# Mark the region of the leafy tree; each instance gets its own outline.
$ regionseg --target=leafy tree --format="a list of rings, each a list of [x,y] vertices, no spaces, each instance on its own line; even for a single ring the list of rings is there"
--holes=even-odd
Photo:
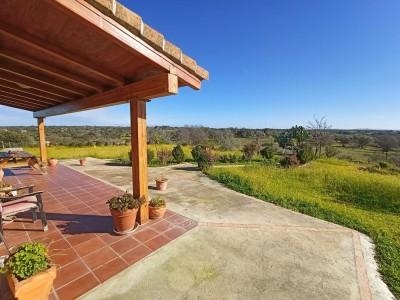
[[[197,145],[192,149],[192,153],[193,159],[197,162],[198,166],[201,170],[205,171],[211,167],[214,163],[216,158],[212,151],[209,147],[202,145]]]
[[[312,146],[308,144],[304,144],[297,152],[297,157],[300,163],[303,164],[307,163],[315,159],[314,151],[313,150]]]
[[[392,150],[398,146],[398,142],[396,138],[394,136],[386,134],[387,135],[381,135],[376,137],[376,142],[377,144],[385,154],[386,160],[388,159],[388,152]]]
[[[273,158],[273,150],[272,146],[267,146],[263,148],[260,152],[261,156],[266,160],[269,160]]]
[[[178,145],[174,147],[172,151],[172,155],[174,159],[177,163],[182,163],[184,161],[185,157],[183,149],[182,149],[181,145],[178,144]]]
[[[343,148],[344,147],[345,147],[350,144],[351,140],[352,139],[348,136],[344,135],[337,135],[335,138],[335,140],[341,144]]]
[[[372,138],[366,135],[357,135],[353,137],[354,142],[356,146],[362,149],[366,147],[366,146],[372,142]]]

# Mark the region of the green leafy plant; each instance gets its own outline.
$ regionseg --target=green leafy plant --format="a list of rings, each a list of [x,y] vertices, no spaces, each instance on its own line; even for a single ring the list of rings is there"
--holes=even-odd
[[[160,197],[157,197],[155,198],[151,200],[150,199],[149,206],[154,207],[165,207],[166,205],[166,201]]]
[[[25,243],[19,246],[14,253],[11,254],[7,259],[4,264],[3,271],[9,273],[13,275],[20,281],[26,279],[46,270],[51,266],[47,247],[41,243],[37,242],[28,242],[30,243]]]
[[[177,146],[173,148],[172,153],[172,155],[174,159],[177,163],[182,163],[184,161],[185,157],[184,152],[181,146],[181,145],[178,144]]]
[[[155,157],[155,152],[153,150],[149,149],[147,149],[147,161],[149,165],[153,160]]]
[[[135,198],[131,193],[125,192],[124,194],[117,196],[113,197],[106,202],[109,206],[110,211],[111,210],[116,210],[124,212],[125,211],[129,209],[135,209],[139,208],[141,204],[146,200],[143,199]]]
[[[266,160],[268,160],[272,159],[273,155],[273,150],[272,146],[267,146],[263,148],[260,152],[261,156]]]
[[[301,162],[299,163],[303,164],[307,163],[315,159],[314,151],[311,145],[307,144],[303,144],[302,147],[297,150],[297,159]]]
[[[210,148],[206,146],[202,145],[196,145],[192,150],[192,155],[194,159],[197,163],[199,168],[204,171],[205,171],[211,167],[214,163],[216,159],[216,157]]]

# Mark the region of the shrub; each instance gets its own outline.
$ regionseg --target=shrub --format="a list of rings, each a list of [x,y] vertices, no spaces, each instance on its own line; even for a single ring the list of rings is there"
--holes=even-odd
[[[328,158],[336,156],[339,152],[335,147],[330,146],[326,146],[325,149],[325,154]]]
[[[260,153],[262,157],[266,160],[268,160],[272,159],[273,155],[273,150],[271,146],[267,146],[261,150]]]
[[[155,154],[153,150],[149,149],[147,149],[147,161],[149,165],[153,160],[155,158]]]
[[[315,159],[315,157],[313,149],[310,145],[306,144],[307,145],[303,145],[297,152],[297,158],[301,164],[304,164],[309,162]]]
[[[181,146],[178,144],[177,146],[173,148],[172,153],[172,155],[174,159],[177,163],[182,163],[184,161],[185,157],[184,152]]]
[[[4,270],[14,275],[17,279],[21,281],[41,272],[46,271],[50,266],[50,262],[47,247],[42,244],[38,242],[28,242],[30,243],[25,243],[19,246],[15,252],[6,260]]]
[[[255,155],[260,151],[260,147],[258,143],[254,142],[252,142],[245,145],[244,145],[242,150],[244,159],[248,161],[252,160]]]
[[[298,166],[300,162],[299,161],[297,158],[297,156],[293,154],[289,155],[286,155],[282,160],[281,158],[280,164],[284,167],[288,168],[291,167]]]
[[[383,169],[387,169],[389,166],[390,165],[386,162],[379,162],[379,167]]]
[[[196,145],[192,150],[192,155],[194,159],[197,163],[199,168],[204,171],[205,171],[211,167],[214,163],[216,158],[212,151],[209,147],[202,145]]]
[[[150,199],[149,206],[154,207],[165,207],[166,205],[166,201],[160,197],[157,197],[155,198],[151,200]]]
[[[131,194],[127,192],[123,194],[118,196],[113,197],[106,202],[109,206],[110,211],[111,210],[116,210],[124,212],[125,211],[129,209],[133,209],[141,207],[139,206],[144,202],[140,199],[136,198]]]
[[[157,151],[157,157],[158,159],[162,165],[167,165],[168,161],[171,160],[172,156],[172,152],[169,150],[165,148],[160,149],[162,150]]]

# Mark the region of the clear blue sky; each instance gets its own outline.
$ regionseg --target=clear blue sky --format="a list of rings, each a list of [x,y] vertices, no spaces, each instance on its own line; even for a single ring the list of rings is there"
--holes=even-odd
[[[200,125],[216,127],[286,128],[295,124],[304,125],[315,116],[325,116],[334,128],[400,129],[400,1],[344,0],[327,1],[319,0],[246,0],[209,0],[195,1],[173,0],[123,0],[122,3],[142,16],[144,21],[165,35],[210,72],[210,80],[203,83],[202,91],[195,91],[188,88],[181,89],[178,96],[156,99],[148,105],[149,125]],[[128,105],[114,107],[47,119],[47,125],[129,125]],[[31,114],[0,106],[0,125],[25,125],[34,124]]]

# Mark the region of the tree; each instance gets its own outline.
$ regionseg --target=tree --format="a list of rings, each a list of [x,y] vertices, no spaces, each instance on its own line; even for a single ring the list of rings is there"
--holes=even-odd
[[[351,140],[350,137],[349,137],[345,135],[337,135],[335,138],[336,141],[342,145],[342,147],[347,147],[345,146],[349,145]]]
[[[181,145],[178,144],[178,145],[174,147],[172,151],[172,155],[174,159],[178,164],[183,162],[185,158],[184,152],[181,146]]]
[[[251,142],[243,146],[242,152],[243,152],[244,159],[248,161],[252,160],[254,156],[260,152],[260,147],[259,143],[255,142]]]
[[[366,135],[357,135],[353,137],[354,142],[356,146],[362,149],[366,147],[366,146],[372,142],[372,138]]]
[[[262,157],[266,160],[271,160],[273,157],[273,150],[272,146],[267,146],[261,150],[260,153]]]
[[[322,153],[322,148],[327,145],[328,145],[332,142],[332,138],[328,131],[331,127],[331,125],[329,125],[325,116],[319,119],[315,116],[313,121],[309,121],[308,124],[307,128],[312,131],[311,132],[311,141],[314,143],[315,147],[315,155],[316,157],[320,157]]]
[[[377,144],[385,154],[386,160],[388,160],[388,152],[392,150],[398,146],[398,142],[396,138],[395,137],[391,135],[386,134],[384,135],[380,135],[376,137],[376,142]]]

